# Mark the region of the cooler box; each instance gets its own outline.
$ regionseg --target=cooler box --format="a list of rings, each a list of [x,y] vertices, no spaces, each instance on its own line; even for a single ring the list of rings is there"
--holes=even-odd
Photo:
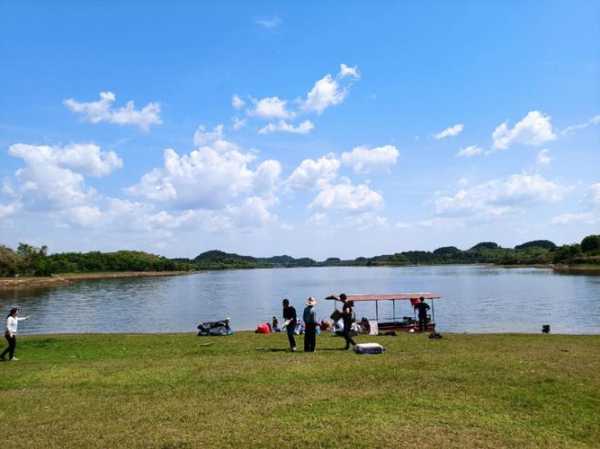
[[[383,346],[377,343],[362,343],[355,345],[354,350],[357,354],[382,354],[385,350]]]

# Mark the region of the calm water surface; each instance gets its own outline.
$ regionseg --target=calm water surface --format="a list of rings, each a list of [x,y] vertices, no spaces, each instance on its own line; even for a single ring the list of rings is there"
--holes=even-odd
[[[442,295],[443,299],[435,301],[435,314],[440,332],[539,332],[543,324],[550,324],[554,333],[600,334],[600,276],[554,274],[551,270],[527,268],[510,269],[482,266],[438,266],[434,267],[341,267],[249,270],[208,272],[176,277],[87,281],[50,289],[0,293],[0,305],[3,313],[12,305],[20,306],[32,318],[19,324],[21,334],[80,332],[154,332],[193,331],[199,321],[230,317],[235,329],[254,329],[257,324],[281,315],[280,299],[287,296],[300,314],[306,297],[311,295],[320,299],[317,309],[320,318],[327,318],[333,309],[331,301],[320,300],[331,293],[392,293],[400,291],[433,291]],[[375,304],[360,304],[357,308],[357,316],[375,317]],[[397,302],[396,316],[412,315],[409,304]],[[391,317],[392,306],[380,306],[380,317]]]

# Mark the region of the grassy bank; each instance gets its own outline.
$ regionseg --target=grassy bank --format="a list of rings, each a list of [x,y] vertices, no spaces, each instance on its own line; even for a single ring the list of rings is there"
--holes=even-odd
[[[125,272],[107,272],[85,273],[68,273],[37,277],[18,277],[4,278],[0,277],[0,289],[35,288],[58,286],[80,281],[109,279],[122,278],[151,277],[159,277],[180,275],[192,273],[189,271],[143,271],[139,272],[131,271]]]
[[[18,362],[0,363],[0,388],[3,405],[0,409],[0,426],[5,432],[15,429],[10,448],[144,448],[171,449],[219,447],[284,448],[301,447],[324,448],[593,448],[600,439],[600,336],[516,335],[448,335],[436,342],[419,335],[401,335],[397,337],[359,337],[364,341],[380,341],[388,350],[383,356],[361,356],[338,350],[343,341],[329,336],[319,337],[317,354],[285,353],[285,335],[264,336],[242,332],[232,337],[202,338],[191,335],[114,335],[36,336],[19,338]]]

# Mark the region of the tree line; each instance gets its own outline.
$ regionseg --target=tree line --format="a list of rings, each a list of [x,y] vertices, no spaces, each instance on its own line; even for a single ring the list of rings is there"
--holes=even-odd
[[[346,260],[332,257],[320,262],[310,258],[295,258],[287,255],[264,258],[258,258],[215,250],[205,252],[192,259],[184,258],[169,258],[140,251],[92,252],[82,253],[72,252],[49,254],[46,246],[37,247],[21,242],[15,250],[0,244],[0,276],[47,276],[59,273],[83,273],[137,271],[178,271],[291,267],[334,266],[390,266],[488,263],[502,265],[543,265],[554,264],[577,265],[600,265],[600,235],[591,235],[586,237],[579,243],[558,246],[547,240],[537,240],[524,243],[513,248],[504,248],[493,242],[481,242],[467,250],[461,250],[453,246],[442,247],[432,251],[409,251],[372,257],[362,257]]]

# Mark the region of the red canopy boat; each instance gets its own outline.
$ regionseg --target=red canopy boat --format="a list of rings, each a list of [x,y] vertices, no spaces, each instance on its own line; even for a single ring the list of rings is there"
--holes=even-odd
[[[382,294],[350,294],[346,295],[348,301],[359,302],[375,302],[376,318],[379,332],[399,331],[410,332],[419,332],[419,327],[418,322],[415,318],[416,313],[414,307],[420,300],[420,298],[430,302],[431,308],[431,316],[426,325],[425,331],[430,332],[435,332],[435,319],[434,300],[441,299],[440,295],[430,292],[402,292],[404,293]],[[393,306],[393,313],[391,321],[379,321],[379,301],[391,301]],[[413,317],[407,316],[396,318],[396,301],[410,301],[412,308],[412,313]],[[340,301],[339,296],[335,295],[331,295],[325,298],[326,300]]]

